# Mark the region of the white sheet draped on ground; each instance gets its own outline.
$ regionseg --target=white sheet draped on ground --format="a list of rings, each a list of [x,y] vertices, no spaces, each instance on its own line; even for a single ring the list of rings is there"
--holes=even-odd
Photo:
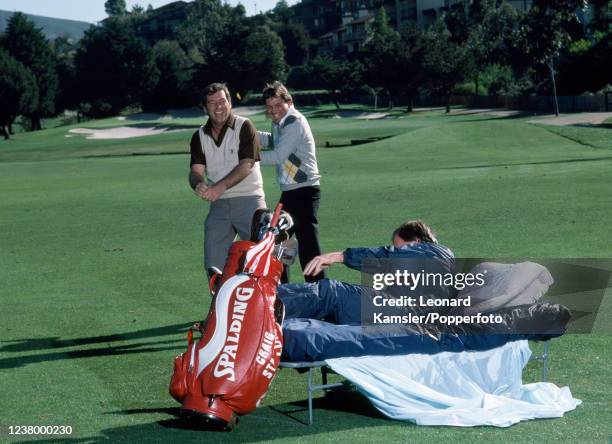
[[[495,349],[486,351],[444,352],[433,355],[415,354],[396,356],[373,356],[331,359],[326,361],[332,369],[352,382],[384,414],[393,419],[410,421],[420,425],[476,426],[483,425],[507,427],[522,420],[561,417],[565,412],[575,409],[582,401],[573,398],[568,387],[559,388],[555,384],[542,382],[522,385],[522,371],[531,354],[527,341],[513,341]]]

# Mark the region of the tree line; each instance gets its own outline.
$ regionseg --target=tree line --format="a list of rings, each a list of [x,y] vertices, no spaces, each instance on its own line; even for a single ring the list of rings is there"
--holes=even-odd
[[[500,0],[474,0],[454,5],[425,30],[410,22],[397,31],[391,26],[385,10],[381,8],[367,30],[367,36],[360,50],[347,60],[327,55],[315,57],[308,65],[292,71],[288,82],[295,87],[306,89],[325,82],[338,99],[362,91],[373,95],[386,94],[389,98],[389,105],[393,107],[393,100],[403,98],[410,110],[413,97],[429,95],[445,98],[448,112],[450,94],[469,95],[543,95],[595,93],[604,89],[612,89],[612,65],[609,58],[612,53],[612,2],[608,0],[595,0],[588,2],[581,0],[534,0],[530,9],[525,13]],[[578,13],[592,14],[589,23],[579,20]]]
[[[191,3],[185,20],[158,38],[143,32],[142,26],[153,14],[154,10],[135,7],[128,13],[124,0],[107,0],[106,7],[109,17],[97,26],[92,26],[75,45],[62,37],[49,42],[40,30],[20,12],[10,18],[5,33],[0,35],[0,123],[5,138],[9,138],[12,124],[19,115],[29,130],[41,129],[41,118],[55,115],[65,110],[75,110],[78,116],[101,117],[116,114],[128,106],[153,111],[198,105],[200,87],[213,81],[226,81],[239,102],[267,82],[279,79],[296,89],[326,89],[337,103],[354,93],[388,96],[390,100],[427,95],[449,97],[451,93],[508,95],[597,92],[611,83],[612,24],[610,0],[590,0],[592,17],[588,27],[578,20],[576,14],[587,6],[585,0],[535,0],[527,13],[517,10],[502,0],[476,0],[450,8],[424,31],[412,23],[395,30],[382,7],[368,27],[366,38],[358,50],[348,54],[324,52],[293,16],[293,10],[282,0],[268,13],[247,17],[243,5],[232,7],[219,0],[197,0]]]

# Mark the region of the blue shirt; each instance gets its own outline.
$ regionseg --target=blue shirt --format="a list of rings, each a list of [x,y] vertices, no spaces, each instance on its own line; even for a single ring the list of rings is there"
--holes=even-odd
[[[367,248],[349,248],[344,251],[344,264],[350,268],[369,274],[382,273],[394,273],[398,270],[405,270],[412,273],[433,273],[444,276],[455,271],[455,263],[453,251],[443,245],[425,242],[406,244],[401,247],[388,246]],[[441,284],[436,286],[430,283],[429,285],[420,285],[414,289],[413,293],[445,298],[454,297],[456,293],[454,287]],[[407,287],[403,286],[396,288],[387,286],[387,291],[397,296],[407,294]]]

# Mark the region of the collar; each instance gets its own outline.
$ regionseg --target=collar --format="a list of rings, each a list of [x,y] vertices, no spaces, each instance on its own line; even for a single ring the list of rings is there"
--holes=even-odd
[[[235,129],[236,118],[234,114],[232,113],[231,112],[221,131],[223,133],[224,128],[227,127],[232,128],[230,129]],[[209,118],[206,123],[204,127],[204,132],[207,134],[212,136],[212,123],[210,118]]]
[[[427,243],[423,241],[418,242],[414,241],[413,241],[411,242],[406,243],[399,247],[396,247],[393,245],[390,246],[391,251],[395,251],[408,250],[417,248],[421,248],[421,244]]]
[[[285,121],[290,115],[294,115],[296,112],[296,111],[293,105],[291,105],[288,110],[288,111],[285,115],[277,125],[282,128],[282,127],[285,122]]]

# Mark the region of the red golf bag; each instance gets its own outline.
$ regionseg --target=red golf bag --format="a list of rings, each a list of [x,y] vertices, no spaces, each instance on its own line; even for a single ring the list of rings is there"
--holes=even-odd
[[[232,245],[219,283],[215,282],[218,276],[211,278],[211,288],[217,286],[207,319],[201,329],[202,337],[195,343],[191,329],[188,334],[188,350],[176,358],[169,392],[181,405],[181,414],[185,417],[197,419],[204,427],[223,430],[232,430],[236,420],[235,414],[242,415],[252,412],[264,397],[277,370],[282,350],[282,332],[279,319],[275,317],[276,288],[279,282],[282,270],[282,263],[272,255],[275,244],[275,228],[282,208],[279,204],[265,233],[259,242],[239,241]]]

